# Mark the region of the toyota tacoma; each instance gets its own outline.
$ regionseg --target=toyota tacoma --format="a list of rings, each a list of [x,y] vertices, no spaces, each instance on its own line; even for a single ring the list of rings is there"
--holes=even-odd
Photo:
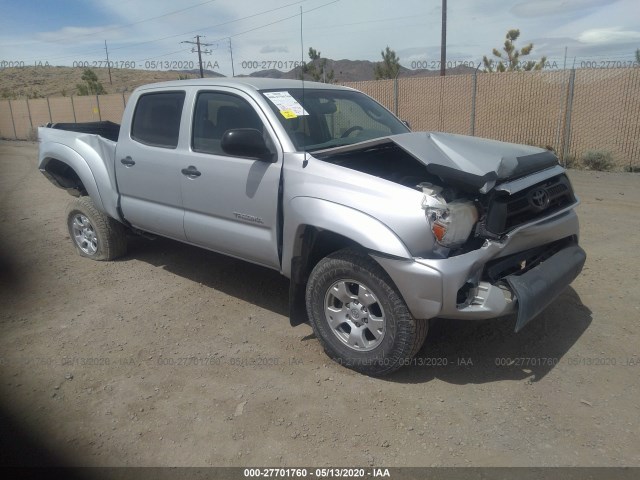
[[[369,96],[347,87],[293,80],[238,78],[179,81],[141,86],[128,101],[121,123],[51,124],[39,129],[39,169],[51,182],[75,197],[66,211],[70,237],[80,256],[107,261],[125,254],[128,234],[163,236],[275,269],[290,280],[290,324],[309,323],[327,354],[341,364],[368,375],[386,375],[408,362],[422,347],[431,317],[479,320],[511,314],[517,332],[544,309],[580,274],[586,255],[578,244],[578,221],[575,211],[578,202],[566,173],[551,150],[440,132],[415,132]]]

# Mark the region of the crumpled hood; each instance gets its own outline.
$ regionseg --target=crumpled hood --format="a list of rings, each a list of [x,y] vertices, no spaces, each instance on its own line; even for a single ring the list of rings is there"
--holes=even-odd
[[[558,160],[554,153],[541,148],[469,136],[436,132],[413,132],[379,138],[350,145],[313,152],[312,155],[319,158],[327,158],[335,155],[395,145],[425,165],[430,173],[438,176],[444,180],[468,190],[475,190],[485,194],[494,187],[496,183],[517,178],[558,165]]]

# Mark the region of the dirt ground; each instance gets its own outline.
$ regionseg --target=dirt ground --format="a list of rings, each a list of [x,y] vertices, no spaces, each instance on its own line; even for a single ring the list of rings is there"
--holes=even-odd
[[[640,466],[640,346],[639,329],[640,175],[573,171],[569,174],[580,198],[581,242],[589,257],[583,273],[542,315],[516,335],[512,318],[475,322],[435,320],[417,362],[384,379],[367,378],[328,361],[307,324],[291,329],[287,315],[288,281],[279,273],[167,240],[135,239],[126,258],[103,264],[76,256],[66,230],[64,212],[70,196],[51,185],[37,170],[37,144],[0,141],[0,270],[0,404],[2,416],[12,424],[22,439],[30,438],[66,464],[93,466]]]

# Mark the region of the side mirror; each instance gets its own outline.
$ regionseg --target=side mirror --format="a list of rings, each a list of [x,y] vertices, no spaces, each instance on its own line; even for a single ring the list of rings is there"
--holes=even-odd
[[[275,156],[272,151],[268,148],[263,136],[257,129],[245,128],[232,129],[225,132],[221,140],[221,147],[224,152],[230,155],[242,157],[254,158],[270,162],[275,161]]]
[[[407,128],[411,129],[409,122],[405,120],[402,120],[402,122]]]

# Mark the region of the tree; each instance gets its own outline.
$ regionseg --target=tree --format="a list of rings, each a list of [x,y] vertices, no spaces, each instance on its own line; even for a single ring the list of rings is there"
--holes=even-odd
[[[76,85],[77,92],[79,96],[88,95],[97,95],[106,93],[106,92],[103,86],[98,80],[97,76],[94,71],[88,68],[84,70],[81,79],[85,82],[84,84],[80,83]]]
[[[529,55],[533,49],[534,45],[530,43],[519,50],[515,47],[514,42],[520,37],[520,31],[517,29],[512,29],[507,32],[503,48],[504,54],[499,50],[494,48],[492,52],[498,62],[494,64],[494,60],[484,56],[483,60],[485,71],[490,72],[520,71],[543,70],[547,59],[544,55],[538,62],[531,60],[523,61],[521,58]]]
[[[310,46],[308,53],[309,58],[313,61],[318,60],[321,58],[321,53],[313,48],[311,47]]]
[[[640,49],[637,49],[635,53],[636,61],[636,62],[640,64]]]
[[[377,63],[374,68],[375,79],[392,79],[397,77],[400,69],[399,59],[394,50],[393,52],[388,45],[385,50],[381,51],[382,61]]]
[[[300,74],[302,80],[304,74],[309,74],[314,81],[321,81],[325,83],[332,83],[334,79],[334,73],[333,69],[327,71],[326,67],[327,59],[321,59],[321,52],[314,49],[315,48],[310,47],[308,53],[311,62],[302,66],[301,75]]]

